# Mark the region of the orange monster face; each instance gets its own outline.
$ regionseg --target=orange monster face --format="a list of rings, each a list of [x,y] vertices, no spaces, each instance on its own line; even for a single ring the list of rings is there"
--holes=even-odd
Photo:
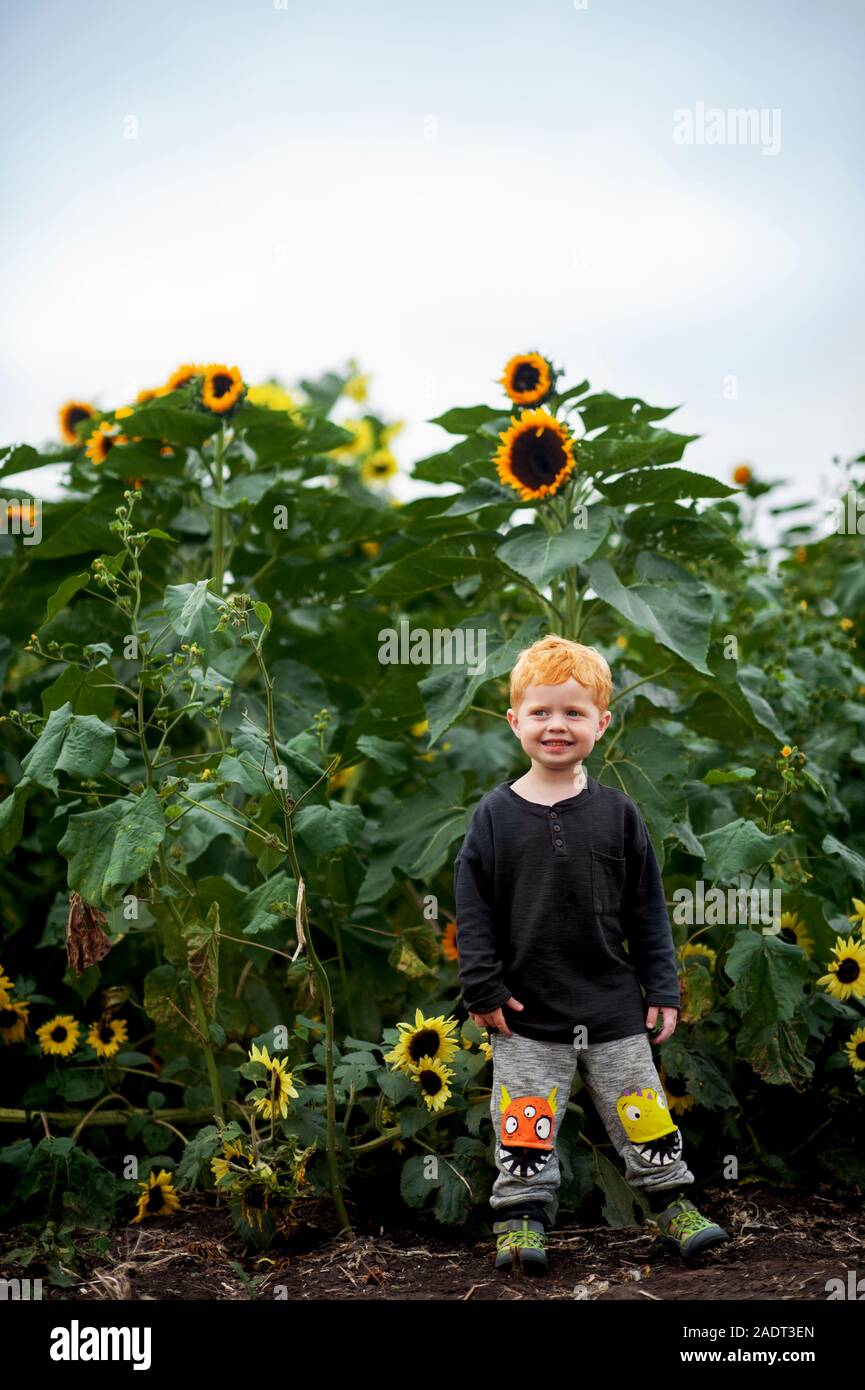
[[[524,1095],[512,1100],[506,1087],[502,1084],[500,1102],[502,1116],[500,1158],[504,1167],[513,1174],[525,1178],[533,1176],[548,1162],[553,1153],[557,1087],[553,1088],[546,1098],[536,1095]]]

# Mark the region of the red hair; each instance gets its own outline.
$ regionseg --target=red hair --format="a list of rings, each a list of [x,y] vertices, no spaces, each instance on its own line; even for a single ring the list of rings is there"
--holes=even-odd
[[[606,660],[595,648],[583,645],[557,635],[548,635],[520,652],[510,677],[510,705],[517,710],[529,685],[553,685],[563,683],[572,677],[592,691],[594,702],[601,715],[607,711],[612,690],[612,676]]]

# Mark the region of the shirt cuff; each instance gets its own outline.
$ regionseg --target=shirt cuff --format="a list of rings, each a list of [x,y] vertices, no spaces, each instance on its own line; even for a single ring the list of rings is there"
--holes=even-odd
[[[505,1004],[511,996],[511,991],[505,987],[489,995],[470,1003],[463,995],[463,1001],[468,1012],[484,1013],[491,1012]]]

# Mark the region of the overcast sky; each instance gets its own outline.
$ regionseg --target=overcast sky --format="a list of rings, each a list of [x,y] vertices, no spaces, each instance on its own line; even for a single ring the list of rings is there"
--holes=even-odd
[[[495,381],[510,354],[536,347],[566,368],[567,379],[681,408],[670,427],[705,436],[684,456],[691,467],[725,478],[744,460],[762,477],[792,480],[785,497],[827,495],[832,457],[864,450],[861,159],[865,7],[860,0],[657,0],[436,0],[315,0],[6,0],[2,87],[4,217],[0,226],[5,314],[0,347],[0,440],[55,438],[57,406],[71,396],[113,407],[186,360],[236,362],[248,381],[321,372],[355,354],[373,377],[372,407],[409,424],[394,446],[403,467],[447,440],[427,419],[452,405],[504,400]],[[711,116],[738,108],[764,113],[755,143],[736,142],[736,122]],[[403,498],[425,489],[400,478],[395,489]],[[49,496],[43,473],[29,483]]]

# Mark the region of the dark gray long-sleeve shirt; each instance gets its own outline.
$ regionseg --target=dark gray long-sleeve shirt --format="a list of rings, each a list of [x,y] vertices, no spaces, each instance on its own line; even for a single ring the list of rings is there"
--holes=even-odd
[[[659,867],[641,812],[630,796],[589,776],[584,791],[548,806],[526,800],[505,781],[486,794],[475,807],[454,867],[459,976],[466,1008],[474,1012],[491,1012],[513,995],[525,1010],[503,1009],[510,1030],[531,1038],[562,1042],[573,1041],[575,1026],[586,1025],[588,1046],[646,1032],[645,1009],[652,1004],[681,1007],[672,934]]]

